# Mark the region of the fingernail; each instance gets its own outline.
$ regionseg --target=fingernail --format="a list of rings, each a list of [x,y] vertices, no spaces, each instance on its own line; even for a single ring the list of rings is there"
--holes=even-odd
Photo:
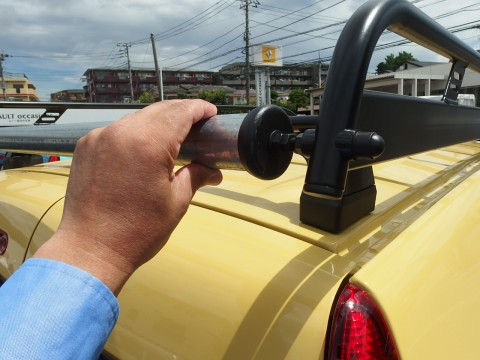
[[[216,185],[220,184],[223,179],[223,176],[221,172],[219,171],[215,171],[208,179],[208,184],[211,185]]]

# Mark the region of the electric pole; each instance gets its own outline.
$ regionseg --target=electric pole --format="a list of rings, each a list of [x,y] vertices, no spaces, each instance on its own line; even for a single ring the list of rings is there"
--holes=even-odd
[[[153,33],[151,33],[151,38],[153,54],[155,66],[156,73],[157,83],[160,99],[162,102],[163,100],[163,85],[162,72],[159,68],[155,43],[155,37]]]
[[[127,59],[127,64],[129,76],[130,88],[131,98],[131,102],[135,101],[134,100],[134,92],[132,79],[132,75],[130,62],[129,53],[129,47],[131,47],[131,45],[126,43],[120,43],[116,46],[124,47]]]
[[[246,97],[247,105],[249,104],[250,94],[250,66],[249,51],[250,43],[249,45],[250,40],[249,21],[249,6],[257,7],[260,4],[258,0],[240,0],[241,2],[240,8],[245,11],[245,32],[244,36],[245,44],[245,65],[246,87]]]
[[[1,84],[3,96],[3,100],[5,101],[7,100],[6,95],[6,88],[4,76],[3,67],[3,62],[5,57],[8,57],[8,55],[7,55],[2,52],[0,52],[0,68]]]

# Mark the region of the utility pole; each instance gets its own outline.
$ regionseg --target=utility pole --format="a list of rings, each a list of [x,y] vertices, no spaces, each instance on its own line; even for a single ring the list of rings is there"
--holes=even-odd
[[[162,102],[164,98],[163,95],[163,85],[162,72],[159,68],[155,43],[155,37],[153,33],[151,33],[151,38],[153,54],[155,66],[156,73],[157,83],[160,99]]]
[[[127,43],[118,43],[117,46],[124,47],[127,59],[127,63],[129,75],[130,88],[131,96],[131,102],[135,101],[134,100],[134,92],[132,79],[132,75],[130,62],[129,53],[129,47],[131,47],[131,45]]]
[[[320,50],[318,51],[319,57],[319,86],[317,87],[322,88],[322,63],[320,54]]]
[[[245,11],[245,32],[244,36],[245,44],[245,65],[246,87],[246,97],[247,105],[249,104],[250,96],[250,66],[249,51],[250,43],[249,45],[250,40],[249,21],[249,4],[256,8],[260,4],[258,0],[240,0],[241,2],[240,8]]]
[[[7,100],[6,95],[6,88],[4,76],[3,67],[3,62],[5,57],[8,57],[8,55],[7,55],[2,52],[0,52],[0,74],[2,81],[1,79],[1,84],[3,96],[3,100],[5,101]]]

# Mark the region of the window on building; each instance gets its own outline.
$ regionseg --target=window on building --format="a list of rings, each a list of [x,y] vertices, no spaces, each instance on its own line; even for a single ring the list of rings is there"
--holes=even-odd
[[[107,76],[112,75],[112,72],[110,71],[96,71],[95,74],[97,78],[97,79],[101,80],[105,78]]]
[[[20,94],[21,93],[21,89],[25,88],[24,87],[24,85],[22,84],[13,84],[13,88],[16,90],[16,94]]]
[[[155,74],[153,73],[145,72],[141,72],[137,75],[139,76],[141,80],[146,80],[146,79],[151,77],[155,77]]]

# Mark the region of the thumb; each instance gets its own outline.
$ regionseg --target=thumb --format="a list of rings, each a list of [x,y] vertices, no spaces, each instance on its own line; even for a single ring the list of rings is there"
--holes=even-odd
[[[178,197],[184,197],[183,202],[189,203],[196,191],[201,187],[207,185],[219,185],[223,179],[222,174],[219,170],[209,168],[199,164],[191,163],[184,166],[177,171],[175,175],[175,190]]]

